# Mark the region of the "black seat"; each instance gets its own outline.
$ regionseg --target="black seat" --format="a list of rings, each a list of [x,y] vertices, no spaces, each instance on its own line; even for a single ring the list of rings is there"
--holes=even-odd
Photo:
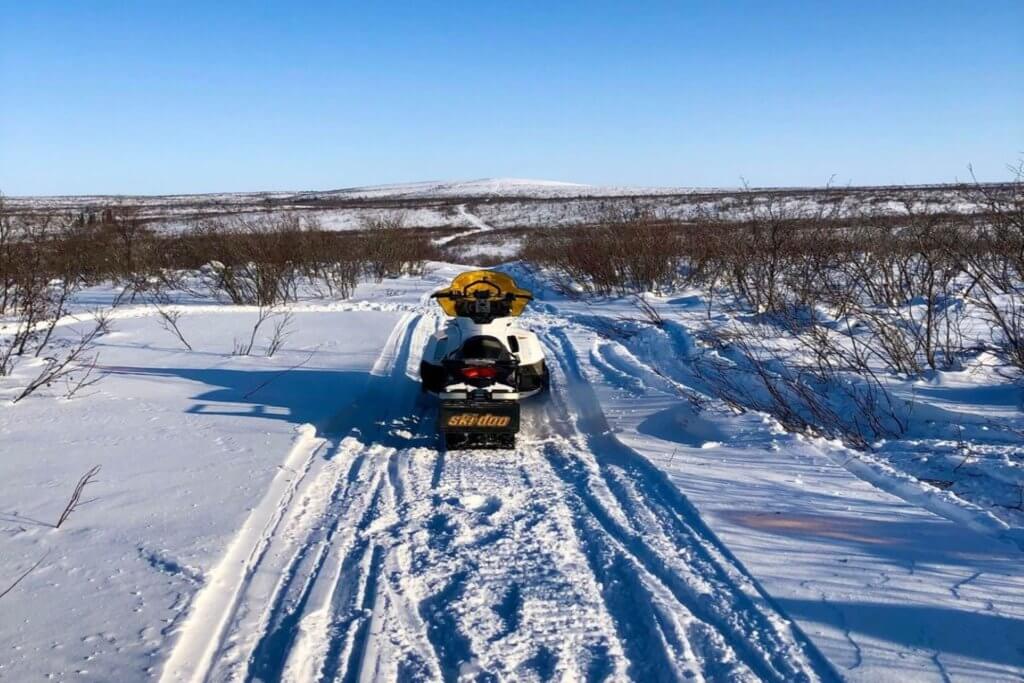
[[[488,336],[478,336],[467,339],[457,353],[456,358],[463,360],[482,360],[504,362],[513,360],[513,356],[498,339]]]

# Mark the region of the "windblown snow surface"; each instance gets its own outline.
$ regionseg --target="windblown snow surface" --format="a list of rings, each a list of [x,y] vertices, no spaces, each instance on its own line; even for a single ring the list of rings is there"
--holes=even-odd
[[[552,371],[552,392],[524,404],[524,425],[516,450],[444,452],[437,447],[434,403],[418,389],[417,368],[426,338],[444,322],[428,295],[462,269],[433,263],[424,276],[361,286],[350,301],[293,304],[293,330],[284,350],[273,356],[231,356],[233,341],[248,336],[256,310],[181,298],[179,325],[195,350],[184,350],[148,306],[121,305],[99,347],[102,381],[71,401],[43,393],[0,409],[0,590],[41,558],[40,566],[0,600],[0,679],[125,681],[614,680],[672,681],[1009,680],[1024,676],[1024,584],[1017,521],[830,443],[787,434],[768,417],[736,414],[704,395],[700,411],[682,396],[701,392],[687,371],[688,320],[704,314],[704,303],[684,298],[663,304],[672,326],[620,341],[601,334],[597,309],[561,298],[516,271],[539,296],[522,323],[540,334]],[[103,467],[85,505],[60,530],[51,527],[79,475],[97,463]],[[83,313],[59,328],[69,334],[114,294],[98,288],[79,301]],[[614,319],[624,312],[612,301],[600,313]]]

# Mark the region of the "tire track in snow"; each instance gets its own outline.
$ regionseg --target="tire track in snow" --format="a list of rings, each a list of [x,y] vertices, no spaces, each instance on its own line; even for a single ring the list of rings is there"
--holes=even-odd
[[[585,571],[586,565],[558,480],[533,450],[438,453],[432,427],[420,421],[411,427],[417,433],[395,438],[394,430],[408,427],[402,420],[387,418],[372,426],[363,425],[347,439],[356,455],[334,456],[329,462],[358,458],[341,480],[338,504],[323,514],[317,529],[332,521],[320,543],[328,551],[312,550],[313,542],[302,543],[271,604],[256,642],[240,633],[235,662],[248,661],[248,666],[214,670],[213,680],[392,680],[396,678],[434,680],[491,674],[507,680],[549,679],[560,673],[625,676],[624,657],[595,582]],[[417,384],[406,385],[402,373],[413,367],[422,329],[411,323],[399,341],[387,344],[367,395],[394,404],[393,414],[410,410],[420,400]]]
[[[414,515],[425,521],[429,536],[415,548],[417,573],[425,588],[420,610],[428,623],[445,681],[463,676],[518,680],[585,677],[587,672],[625,676],[623,653],[594,575],[587,570],[587,563],[563,495],[563,486],[544,464],[543,457],[529,444],[515,451],[458,451],[448,453],[443,475],[433,487],[424,479],[416,498],[422,501]]]

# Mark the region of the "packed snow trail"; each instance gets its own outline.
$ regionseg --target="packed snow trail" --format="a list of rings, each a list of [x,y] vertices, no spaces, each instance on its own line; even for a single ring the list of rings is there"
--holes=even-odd
[[[395,329],[373,369],[363,398],[327,424],[312,463],[292,474],[287,494],[268,492],[270,520],[257,535],[243,528],[184,627],[162,677],[167,681],[376,680],[552,680],[832,680],[831,668],[771,605],[659,474],[602,437],[592,404],[580,405],[569,368],[555,367],[553,398],[525,404],[525,427],[516,451],[437,451],[432,409],[414,377],[425,338],[440,320],[426,311],[407,314]],[[212,618],[206,605],[216,605],[221,618]]]
[[[616,680],[695,681],[832,681],[878,673],[886,661],[861,662],[900,644],[867,639],[846,625],[842,636],[857,655],[851,663],[817,615],[794,622],[785,611],[809,612],[773,574],[766,586],[747,548],[758,532],[741,536],[715,516],[713,533],[705,516],[710,485],[748,517],[771,503],[746,500],[705,470],[679,488],[653,458],[613,431],[604,403],[608,387],[590,384],[595,371],[633,396],[662,386],[678,407],[690,378],[656,369],[615,342],[597,342],[589,355],[579,349],[587,327],[541,303],[526,324],[540,332],[552,372],[551,393],[523,403],[523,427],[516,450],[438,451],[434,401],[421,393],[416,373],[426,339],[443,321],[425,298],[392,329],[358,399],[312,431],[302,431],[283,469],[198,596],[163,672],[164,681]],[[911,584],[882,561],[868,569],[888,580],[905,592],[888,594],[908,607],[942,577],[909,554]],[[799,576],[801,590],[821,593],[816,609],[851,613],[858,596],[843,593],[852,583],[829,585],[834,569]],[[842,503],[924,518],[931,514],[892,506],[886,494],[860,490]],[[949,588],[956,600],[999,575],[988,571],[958,578]],[[695,419],[678,439],[699,445],[726,434]],[[1010,629],[1013,620],[998,613],[1013,604],[992,596],[993,622]],[[1012,670],[1013,662],[997,660],[990,668],[973,668],[991,678]],[[774,466],[749,458],[740,480]],[[938,679],[948,675],[941,650],[930,651]],[[806,566],[810,555],[792,540],[794,566]],[[839,486],[855,481],[840,467],[831,468]],[[758,553],[783,558],[769,537]],[[744,550],[745,567],[732,549]],[[750,486],[747,496],[767,495]]]
[[[804,631],[843,679],[851,680],[1018,680],[1024,676],[1024,582],[1016,537],[985,521],[990,516],[961,502],[957,507],[921,494],[921,486],[904,475],[861,464],[861,455],[833,443],[784,433],[769,418],[751,412],[741,416],[710,399],[707,387],[688,364],[694,344],[691,332],[675,320],[614,335],[614,307],[601,319],[588,306],[563,301],[536,305],[531,327],[553,330],[552,356],[577,371],[572,391],[580,424],[590,422],[592,452],[634,455],[686,496],[678,510],[696,506],[702,519],[756,580],[764,593]]]
[[[460,232],[437,239],[433,242],[437,246],[443,246],[461,238],[493,230],[493,227],[485,222],[477,216],[469,211],[465,204],[461,204],[457,207],[458,215],[474,227],[466,231]]]

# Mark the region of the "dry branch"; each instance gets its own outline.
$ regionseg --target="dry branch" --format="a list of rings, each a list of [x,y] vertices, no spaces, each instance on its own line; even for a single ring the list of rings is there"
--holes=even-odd
[[[16,580],[0,593],[0,599],[1,599],[10,593],[18,585],[34,571],[39,567],[49,554],[48,550],[43,556],[17,578]]]
[[[166,309],[159,305],[156,305],[157,312],[161,319],[161,326],[167,331],[172,333],[185,346],[188,351],[193,351],[193,348],[179,328],[178,323],[181,313],[180,311]]]
[[[79,507],[92,501],[93,500],[82,501],[81,498],[85,489],[89,484],[94,482],[94,479],[101,469],[101,465],[96,465],[89,469],[79,480],[55,526],[58,530],[63,524]]]

